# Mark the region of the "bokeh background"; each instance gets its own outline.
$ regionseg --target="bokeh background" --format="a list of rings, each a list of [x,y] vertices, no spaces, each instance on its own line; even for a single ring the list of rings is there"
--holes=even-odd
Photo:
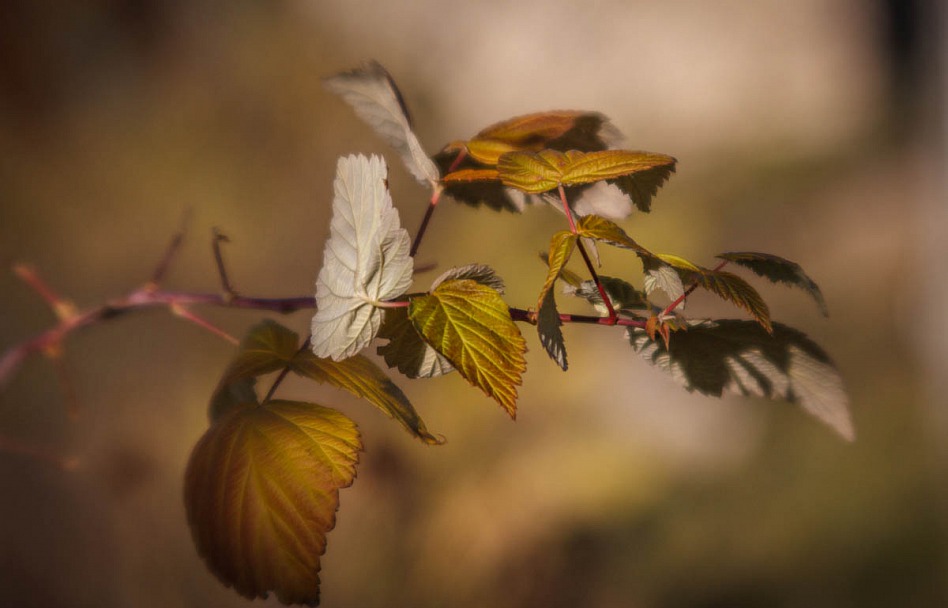
[[[824,320],[803,293],[761,285],[776,318],[807,331],[834,356],[849,388],[859,441],[849,446],[800,411],[780,403],[691,396],[642,361],[610,328],[566,327],[572,368],[565,375],[547,359],[527,326],[530,351],[516,422],[456,375],[426,382],[396,379],[446,446],[427,449],[370,407],[332,389],[289,383],[285,394],[339,407],[359,422],[366,447],[356,484],[346,491],[321,572],[324,606],[850,607],[948,605],[947,398],[948,221],[946,175],[946,9],[936,0],[568,1],[249,2],[91,0],[80,2],[4,2],[0,21],[0,348],[25,340],[54,321],[42,301],[7,270],[15,262],[31,262],[57,290],[84,307],[125,293],[146,280],[189,209],[189,236],[165,286],[194,292],[217,290],[209,236],[216,225],[232,239],[225,253],[238,290],[248,295],[287,296],[312,294],[328,225],[335,158],[353,152],[387,154],[393,195],[406,228],[418,226],[427,198],[389,151],[343,103],[320,88],[320,78],[375,57],[399,82],[428,151],[513,115],[548,109],[596,109],[611,117],[633,147],[677,156],[680,170],[660,193],[649,216],[635,215],[624,225],[644,245],[707,263],[721,250],[766,250],[800,262],[824,289],[832,314]],[[116,320],[73,336],[65,360],[80,410],[74,420],[49,362],[31,358],[0,394],[0,606],[89,607],[243,606],[249,604],[210,576],[191,544],[181,499],[183,471],[191,448],[206,428],[206,400],[233,349],[227,343],[165,312],[149,312]],[[508,302],[528,307],[544,278],[536,255],[563,218],[539,207],[517,217],[445,203],[436,214],[418,260],[444,268],[475,261],[492,265],[509,283]],[[237,336],[262,314],[208,309],[202,313]],[[611,273],[637,276],[627,254],[603,252]],[[734,313],[710,299],[698,297],[688,308],[692,315]],[[74,471],[51,466],[48,456],[77,457]],[[310,317],[303,311],[282,321],[304,333]]]

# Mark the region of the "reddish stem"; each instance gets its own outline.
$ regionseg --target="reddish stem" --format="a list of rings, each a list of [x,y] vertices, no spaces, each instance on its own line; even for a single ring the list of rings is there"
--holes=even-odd
[[[670,314],[692,293],[696,290],[699,285],[699,281],[695,281],[684,293],[672,302],[662,311],[661,315],[664,316]],[[723,268],[728,264],[728,260],[724,260],[713,269],[713,272],[717,272]]]
[[[438,183],[435,187],[418,231],[410,249],[409,256],[414,257],[419,249],[421,241],[427,229],[429,223],[436,207],[444,190],[443,186]],[[447,173],[451,173],[457,168],[467,155],[467,149],[462,147],[457,156],[449,167]]]
[[[586,266],[608,311],[608,322],[604,324],[616,324],[618,318],[611,300],[606,292],[591,260],[578,234],[578,230],[568,203],[563,186],[561,183],[558,187],[560,198],[572,233],[577,235],[576,245],[580,252],[584,260]]]

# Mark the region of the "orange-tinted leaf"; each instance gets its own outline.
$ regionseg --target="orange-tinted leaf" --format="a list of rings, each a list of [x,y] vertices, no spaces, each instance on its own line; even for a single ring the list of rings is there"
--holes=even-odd
[[[577,228],[580,236],[589,238],[615,246],[632,250],[645,257],[654,258],[653,254],[637,243],[618,225],[611,221],[595,215],[589,215],[580,219]]]
[[[613,180],[636,173],[664,167],[670,172],[674,166],[676,160],[668,155],[620,150],[606,150],[586,153],[574,150],[563,152],[552,150],[544,150],[539,152],[511,152],[500,157],[497,167],[500,179],[504,184],[532,194],[542,193],[561,185],[572,185],[587,184],[604,180]],[[616,183],[624,191],[621,184]]]
[[[598,113],[579,111],[553,111],[519,116],[487,127],[466,143],[467,153],[483,164],[495,166],[502,153],[516,150],[537,151],[547,148],[558,150],[576,149],[586,151],[604,150],[621,140],[621,134],[614,128],[606,117]]]
[[[351,485],[362,444],[355,424],[339,412],[313,404],[287,401],[272,401],[260,406],[250,404],[230,410],[212,425],[197,444],[189,460],[185,483],[185,505],[194,543],[212,572],[223,582],[247,598],[266,597],[272,591],[283,604],[318,604],[320,556],[326,551],[326,534],[334,527],[340,489]]]
[[[492,182],[498,180],[498,172],[494,169],[464,169],[452,172],[444,176],[443,183],[447,185],[461,184],[473,182]]]

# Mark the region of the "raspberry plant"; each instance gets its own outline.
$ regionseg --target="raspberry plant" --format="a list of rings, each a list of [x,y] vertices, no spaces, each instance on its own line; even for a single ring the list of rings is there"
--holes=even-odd
[[[55,294],[31,267],[19,266],[16,271],[51,304],[61,322],[31,340],[10,348],[0,360],[0,382],[7,381],[27,354],[41,353],[57,361],[65,338],[74,331],[140,308],[163,307],[233,342],[238,342],[191,310],[199,304],[287,313],[315,307],[310,336],[302,337],[273,320],[262,321],[248,330],[210,400],[210,427],[193,450],[185,477],[185,505],[195,544],[214,575],[248,599],[275,593],[283,604],[318,604],[320,560],[338,508],[339,490],[353,483],[362,443],[356,424],[334,408],[275,397],[288,373],[351,392],[380,409],[422,442],[435,446],[444,440],[432,434],[403,392],[362,351],[381,339],[375,349],[387,365],[410,378],[432,378],[455,371],[516,418],[518,386],[527,367],[521,325],[534,325],[545,353],[564,371],[569,367],[563,324],[614,325],[643,359],[668,372],[688,390],[714,396],[734,392],[796,403],[848,440],[855,437],[841,380],[828,355],[801,332],[772,320],[766,302],[747,281],[723,268],[731,264],[768,280],[803,289],[827,313],[819,287],[797,264],[771,254],[744,251],[719,253],[717,265],[709,269],[674,255],[654,253],[637,242],[617,223],[634,211],[649,212],[655,195],[677,166],[671,155],[624,150],[620,133],[603,114],[581,111],[552,111],[517,117],[485,128],[470,139],[451,142],[430,158],[412,131],[410,116],[394,81],[378,63],[372,63],[326,79],[327,88],[341,97],[392,146],[411,174],[432,192],[427,210],[413,241],[402,226],[388,190],[387,168],[382,158],[354,155],[338,159],[329,232],[314,298],[250,298],[234,292],[227,275],[219,244],[227,238],[217,233],[213,245],[222,287],[220,293],[186,293],[163,290],[161,282],[181,239],[177,236],[149,282],[127,295],[87,310],[77,310]],[[446,270],[423,292],[409,292],[415,277],[413,261],[436,207],[443,198],[520,214],[530,206],[551,206],[566,216],[564,229],[553,234],[542,258],[547,270],[535,303],[521,309],[504,302],[504,282],[492,267],[476,264]],[[742,309],[751,319],[714,320],[685,318],[682,305],[697,288],[706,290]],[[644,268],[643,286],[599,273],[597,247],[626,249]],[[556,296],[584,299],[592,308],[589,315],[559,313]],[[258,377],[278,374],[261,398],[255,388]],[[578,251],[586,277],[566,266]]]

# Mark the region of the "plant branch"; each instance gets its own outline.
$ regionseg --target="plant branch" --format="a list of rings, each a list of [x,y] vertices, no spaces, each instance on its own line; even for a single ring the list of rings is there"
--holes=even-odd
[[[27,356],[38,353],[44,353],[59,346],[66,337],[80,329],[133,312],[147,309],[185,307],[191,305],[206,305],[227,308],[261,310],[285,314],[315,307],[315,297],[309,296],[282,298],[258,298],[235,295],[166,291],[153,289],[147,285],[124,296],[76,313],[61,320],[58,324],[7,350],[0,358],[0,388],[4,385]]]
[[[191,210],[189,209],[184,213],[179,230],[173,237],[166,250],[161,260],[152,275],[149,284],[153,289],[157,289],[163,280],[172,262],[179,251],[184,241],[191,215]]]
[[[229,243],[230,241],[228,237],[215,227],[213,233],[212,247],[220,281],[224,293],[231,297],[235,297],[237,294],[230,281],[227,272],[222,253],[221,243]]]
[[[618,318],[610,298],[606,292],[591,260],[582,242],[581,237],[577,237],[576,245],[580,252],[587,268],[607,309],[609,324],[615,324]],[[578,235],[578,230],[566,197],[564,187],[560,184],[558,189],[563,208],[569,223],[571,232]]]
[[[444,190],[443,185],[439,184],[434,187],[432,195],[418,231],[411,246],[409,256],[415,257],[434,211]],[[467,155],[467,148],[462,148],[448,169],[447,173],[451,173],[457,168]]]

